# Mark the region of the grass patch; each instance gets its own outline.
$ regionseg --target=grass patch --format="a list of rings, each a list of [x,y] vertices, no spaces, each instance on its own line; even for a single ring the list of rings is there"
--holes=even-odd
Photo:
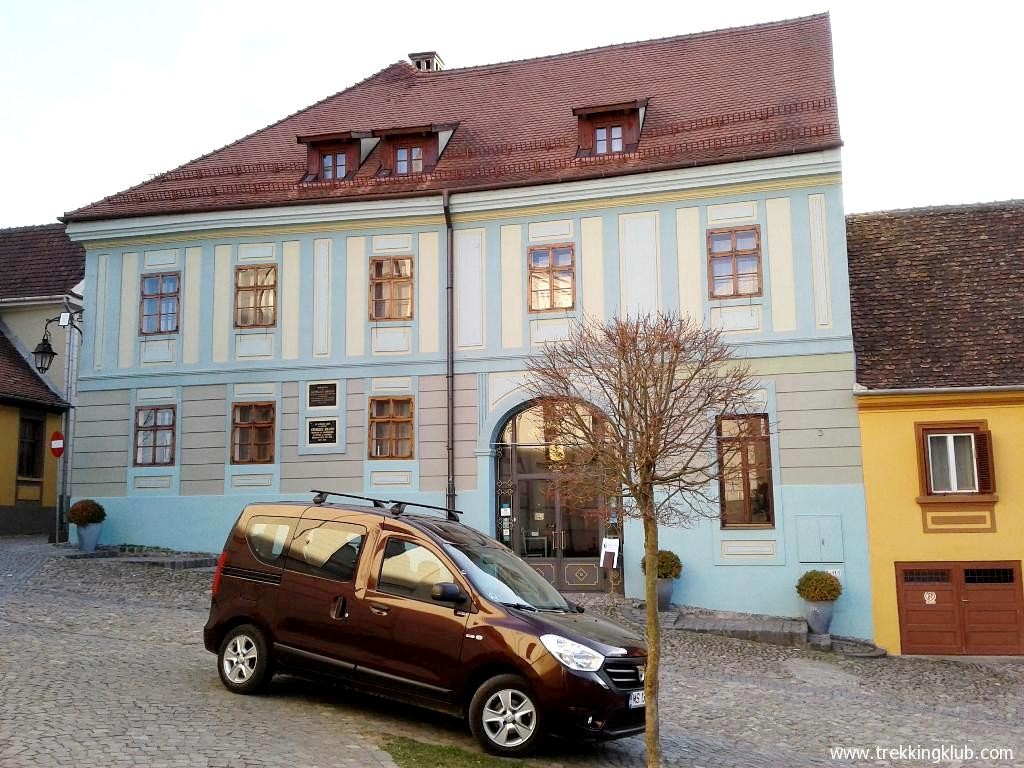
[[[447,768],[513,768],[525,766],[521,761],[497,757],[485,754],[471,752],[458,747],[437,745],[424,743],[405,737],[395,737],[383,744],[382,749],[390,754],[397,765],[401,768],[436,768],[440,766]]]

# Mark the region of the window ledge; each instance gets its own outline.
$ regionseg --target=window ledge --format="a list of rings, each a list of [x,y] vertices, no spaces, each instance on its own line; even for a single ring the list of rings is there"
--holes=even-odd
[[[962,493],[952,493],[921,496],[917,497],[916,501],[922,507],[965,506],[981,507],[992,510],[999,499],[998,494]]]
[[[776,526],[774,524],[766,523],[756,523],[752,524],[736,524],[722,525],[720,530],[727,531],[752,530],[774,530]]]

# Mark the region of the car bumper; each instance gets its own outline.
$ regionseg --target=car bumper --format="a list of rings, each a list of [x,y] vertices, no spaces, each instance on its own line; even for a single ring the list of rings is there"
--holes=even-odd
[[[204,646],[206,650],[212,653],[218,653],[217,634],[216,628],[212,627],[209,625],[204,626],[203,633]]]
[[[597,673],[580,672],[563,669],[560,690],[547,690],[544,698],[551,704],[548,708],[550,718],[555,724],[552,729],[555,734],[579,740],[594,741],[604,741],[622,738],[642,733],[645,728],[645,707],[630,708],[628,704],[630,691],[616,686]]]

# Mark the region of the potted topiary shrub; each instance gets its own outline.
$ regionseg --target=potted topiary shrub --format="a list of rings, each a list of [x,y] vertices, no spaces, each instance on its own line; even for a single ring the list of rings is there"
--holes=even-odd
[[[682,569],[682,565],[678,556],[673,552],[665,550],[657,550],[657,569],[656,573],[658,609],[659,612],[668,611],[671,606],[671,600],[674,580],[680,576]],[[642,572],[646,573],[645,556],[640,563]]]
[[[827,634],[832,618],[834,603],[842,593],[842,585],[837,577],[827,572],[819,570],[812,570],[804,573],[798,581],[796,588],[797,593],[804,601],[804,614],[807,622],[812,632],[818,634]]]
[[[106,516],[104,507],[94,500],[84,499],[78,501],[69,508],[68,521],[76,525],[79,547],[82,552],[91,553],[95,551],[98,541],[102,524]]]

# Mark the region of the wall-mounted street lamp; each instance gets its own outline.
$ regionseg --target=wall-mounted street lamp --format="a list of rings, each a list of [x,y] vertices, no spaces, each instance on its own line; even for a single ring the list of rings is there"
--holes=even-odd
[[[33,352],[35,367],[39,373],[46,373],[49,369],[57,353],[52,348],[50,341],[49,333],[45,332],[43,338],[36,347]]]
[[[67,531],[66,517],[71,483],[71,448],[74,429],[73,409],[78,356],[75,345],[69,337],[67,347],[68,361],[65,367],[64,396],[71,409],[62,416],[62,430],[67,448],[59,465],[58,486],[60,490],[55,515],[54,542],[66,541]],[[72,328],[78,332],[80,343],[84,334],[81,326],[82,318],[82,309],[74,309],[66,300],[64,310],[57,316],[47,320],[42,338],[33,351],[33,362],[37,371],[42,375],[48,371],[58,353],[52,347],[49,327],[56,322],[62,328]]]
[[[34,364],[39,373],[46,373],[51,366],[54,359],[57,355],[51,345],[49,328],[52,323],[56,322],[61,327],[72,327],[81,334],[82,330],[79,324],[82,318],[81,311],[74,312],[65,311],[58,316],[47,320],[42,339],[33,350]]]

